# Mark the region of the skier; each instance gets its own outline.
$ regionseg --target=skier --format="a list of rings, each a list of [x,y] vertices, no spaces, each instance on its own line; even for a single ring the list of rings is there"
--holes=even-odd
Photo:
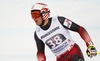
[[[35,31],[34,36],[36,43],[38,52],[37,50],[37,57],[38,61],[46,61],[46,58],[44,50],[45,50],[45,43],[55,55],[57,57],[57,61],[84,61],[84,58],[82,53],[79,47],[74,41],[71,37],[70,32],[67,30],[69,30],[79,33],[82,39],[85,41],[87,48],[86,52],[89,57],[92,57],[97,55],[97,52],[95,47],[94,46],[93,42],[92,42],[90,37],[86,30],[81,26],[75,23],[67,18],[60,16],[50,17],[50,11],[47,5],[43,3],[37,3],[33,5],[31,10],[31,14],[32,18],[35,22],[37,26]]]

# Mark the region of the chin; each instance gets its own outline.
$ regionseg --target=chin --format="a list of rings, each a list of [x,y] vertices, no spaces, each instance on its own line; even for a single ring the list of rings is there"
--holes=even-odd
[[[41,24],[36,24],[38,26]]]

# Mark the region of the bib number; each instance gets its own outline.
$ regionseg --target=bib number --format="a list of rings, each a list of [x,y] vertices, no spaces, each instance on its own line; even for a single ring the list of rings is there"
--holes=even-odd
[[[66,38],[61,34],[58,34],[52,37],[48,40],[47,40],[46,44],[48,45],[50,49],[54,48],[62,43]]]

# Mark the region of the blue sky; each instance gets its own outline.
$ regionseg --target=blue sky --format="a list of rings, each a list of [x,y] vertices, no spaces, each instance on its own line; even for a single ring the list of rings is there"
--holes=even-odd
[[[42,2],[48,4],[49,7],[51,11],[51,17],[56,15],[63,16],[70,19],[74,22],[86,28],[91,37],[91,38],[95,45],[98,51],[100,51],[100,47],[99,49],[100,43],[99,45],[100,26],[99,21],[100,23],[100,1],[98,0],[65,0],[0,0],[0,61],[35,61],[33,60],[37,61],[36,56],[36,50],[37,52],[36,45],[34,39],[34,30],[36,26],[34,22],[31,18],[30,11],[33,4],[38,2]],[[72,38],[78,43],[81,48],[84,55],[86,59],[86,61],[98,61],[100,55],[98,55],[92,59],[88,58],[85,52],[86,51],[86,47],[84,42],[77,33],[75,33],[71,31]],[[56,61],[55,57],[46,45],[46,49],[47,61]],[[51,59],[52,58],[54,59]]]

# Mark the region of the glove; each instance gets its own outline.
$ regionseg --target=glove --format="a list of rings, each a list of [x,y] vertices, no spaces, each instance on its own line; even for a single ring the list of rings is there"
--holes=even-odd
[[[97,55],[97,51],[95,47],[92,45],[93,46],[88,46],[86,51],[88,56],[88,57],[92,58],[92,57]]]

